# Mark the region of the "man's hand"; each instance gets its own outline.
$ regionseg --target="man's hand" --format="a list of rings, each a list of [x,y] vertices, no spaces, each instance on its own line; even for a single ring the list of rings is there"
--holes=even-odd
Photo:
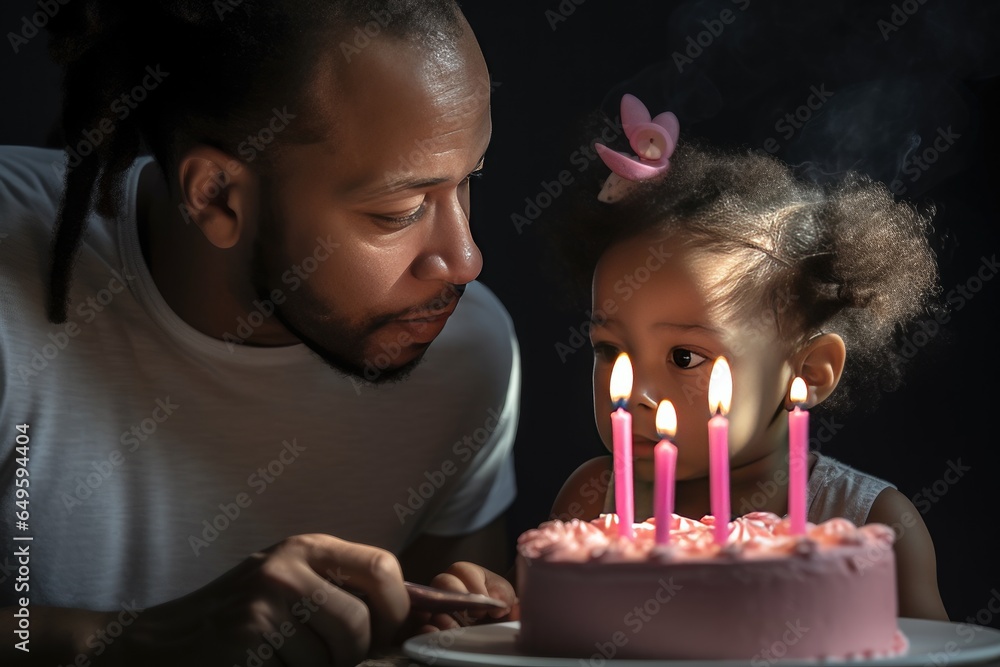
[[[397,559],[387,551],[319,534],[294,536],[262,552],[256,553],[211,583],[179,599],[145,609],[99,659],[103,665],[148,665],[152,667],[203,664],[233,665],[264,664],[306,666],[358,664],[372,649],[389,643],[409,614],[409,601]],[[80,654],[90,656],[84,640],[102,620],[113,621],[115,612],[95,619],[95,612],[50,608],[35,620],[46,626],[38,638],[41,645],[60,646],[62,655],[36,656],[60,664],[74,664]]]
[[[123,647],[128,661],[137,664],[133,656],[142,656],[144,664],[176,665],[191,657],[215,664],[245,664],[251,653],[267,653],[270,647],[285,665],[356,665],[373,647],[387,644],[409,613],[409,602],[398,561],[390,552],[320,534],[295,536],[251,557],[207,586],[177,600],[147,610],[139,616]]]

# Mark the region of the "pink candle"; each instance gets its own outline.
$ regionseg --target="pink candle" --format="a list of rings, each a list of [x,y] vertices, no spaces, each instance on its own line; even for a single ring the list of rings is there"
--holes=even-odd
[[[670,541],[670,532],[674,508],[677,449],[672,440],[676,430],[676,413],[671,402],[663,399],[659,404],[655,418],[657,432],[661,439],[654,448],[654,512],[656,531],[655,536],[657,545],[667,545]]]
[[[732,394],[732,377],[728,363],[724,357],[719,357],[713,366],[709,386],[709,395],[710,411],[713,415],[708,424],[709,436],[710,488],[712,514],[715,520],[714,527],[715,544],[724,545],[728,536],[728,525],[731,512],[729,479],[728,420],[725,416],[728,412]]]
[[[610,383],[611,396],[615,409],[611,416],[613,443],[613,460],[615,487],[615,506],[619,521],[619,536],[631,540],[634,536],[633,455],[632,418],[626,408],[633,381],[632,368],[627,354],[623,353],[618,356],[613,368]]]
[[[808,394],[807,386],[801,377],[796,377],[791,385],[790,400],[796,405],[788,416],[789,440],[789,468],[788,513],[791,532],[795,535],[805,535],[806,521],[807,464],[809,433],[809,413],[800,406],[807,400]]]

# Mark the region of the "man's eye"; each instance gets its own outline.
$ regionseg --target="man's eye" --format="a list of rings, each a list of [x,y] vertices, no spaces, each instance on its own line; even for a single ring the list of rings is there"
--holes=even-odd
[[[670,358],[671,362],[680,368],[685,369],[692,369],[698,367],[707,360],[707,358],[690,350],[682,348],[676,348],[670,352]]]
[[[606,343],[596,343],[593,347],[595,359],[602,362],[609,363],[615,362],[620,352],[619,348]]]
[[[483,168],[480,166],[475,170],[467,175],[463,181],[463,183],[467,183],[473,178],[481,178],[483,175]]]
[[[378,220],[393,226],[404,226],[418,221],[423,215],[426,208],[425,203],[422,203],[412,211],[401,215],[386,215],[378,214],[373,216]]]

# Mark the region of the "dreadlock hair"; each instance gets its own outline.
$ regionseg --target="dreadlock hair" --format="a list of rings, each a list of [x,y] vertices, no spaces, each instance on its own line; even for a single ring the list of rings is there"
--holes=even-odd
[[[381,35],[433,45],[454,40],[462,33],[461,15],[456,0],[160,0],[144,4],[121,0],[79,0],[65,5],[48,24],[51,57],[64,67],[62,129],[69,155],[52,248],[47,316],[55,324],[66,320],[72,268],[91,210],[112,218],[121,211],[125,173],[142,152],[150,151],[168,177],[186,148],[207,144],[236,157],[238,147],[285,103],[294,109],[296,120],[254,163],[254,168],[264,173],[280,153],[280,143],[309,143],[323,139],[329,101],[310,96],[311,83],[322,73],[322,57],[349,59],[373,37]]]
[[[710,306],[745,330],[764,318],[775,325],[780,343],[794,347],[820,331],[840,334],[848,350],[847,361],[839,389],[824,405],[834,411],[849,406],[861,391],[874,402],[876,389],[891,390],[900,384],[902,368],[896,348],[908,325],[939,307],[935,298],[940,292],[936,258],[929,241],[933,211],[896,201],[886,186],[858,173],[848,173],[838,181],[822,184],[799,179],[788,165],[761,151],[721,150],[682,136],[664,176],[639,183],[620,202],[608,204],[597,201],[598,184],[580,187],[561,209],[551,214],[547,231],[559,271],[572,292],[589,294],[594,270],[602,253],[617,242],[648,233],[661,234],[704,254],[725,259],[726,277],[714,286]]]

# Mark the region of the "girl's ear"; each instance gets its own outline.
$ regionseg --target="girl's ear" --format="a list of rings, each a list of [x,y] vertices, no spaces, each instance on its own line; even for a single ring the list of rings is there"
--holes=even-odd
[[[186,208],[187,218],[195,223],[210,243],[221,250],[235,246],[247,231],[254,212],[253,195],[255,191],[254,177],[251,171],[226,153],[212,147],[199,145],[186,153],[179,162],[178,169],[181,202]]]
[[[807,344],[794,356],[793,371],[804,380],[809,390],[808,407],[813,407],[823,401],[833,393],[842,375],[846,358],[846,347],[842,338],[836,333],[824,333],[810,339]],[[794,408],[786,394],[786,409]]]

